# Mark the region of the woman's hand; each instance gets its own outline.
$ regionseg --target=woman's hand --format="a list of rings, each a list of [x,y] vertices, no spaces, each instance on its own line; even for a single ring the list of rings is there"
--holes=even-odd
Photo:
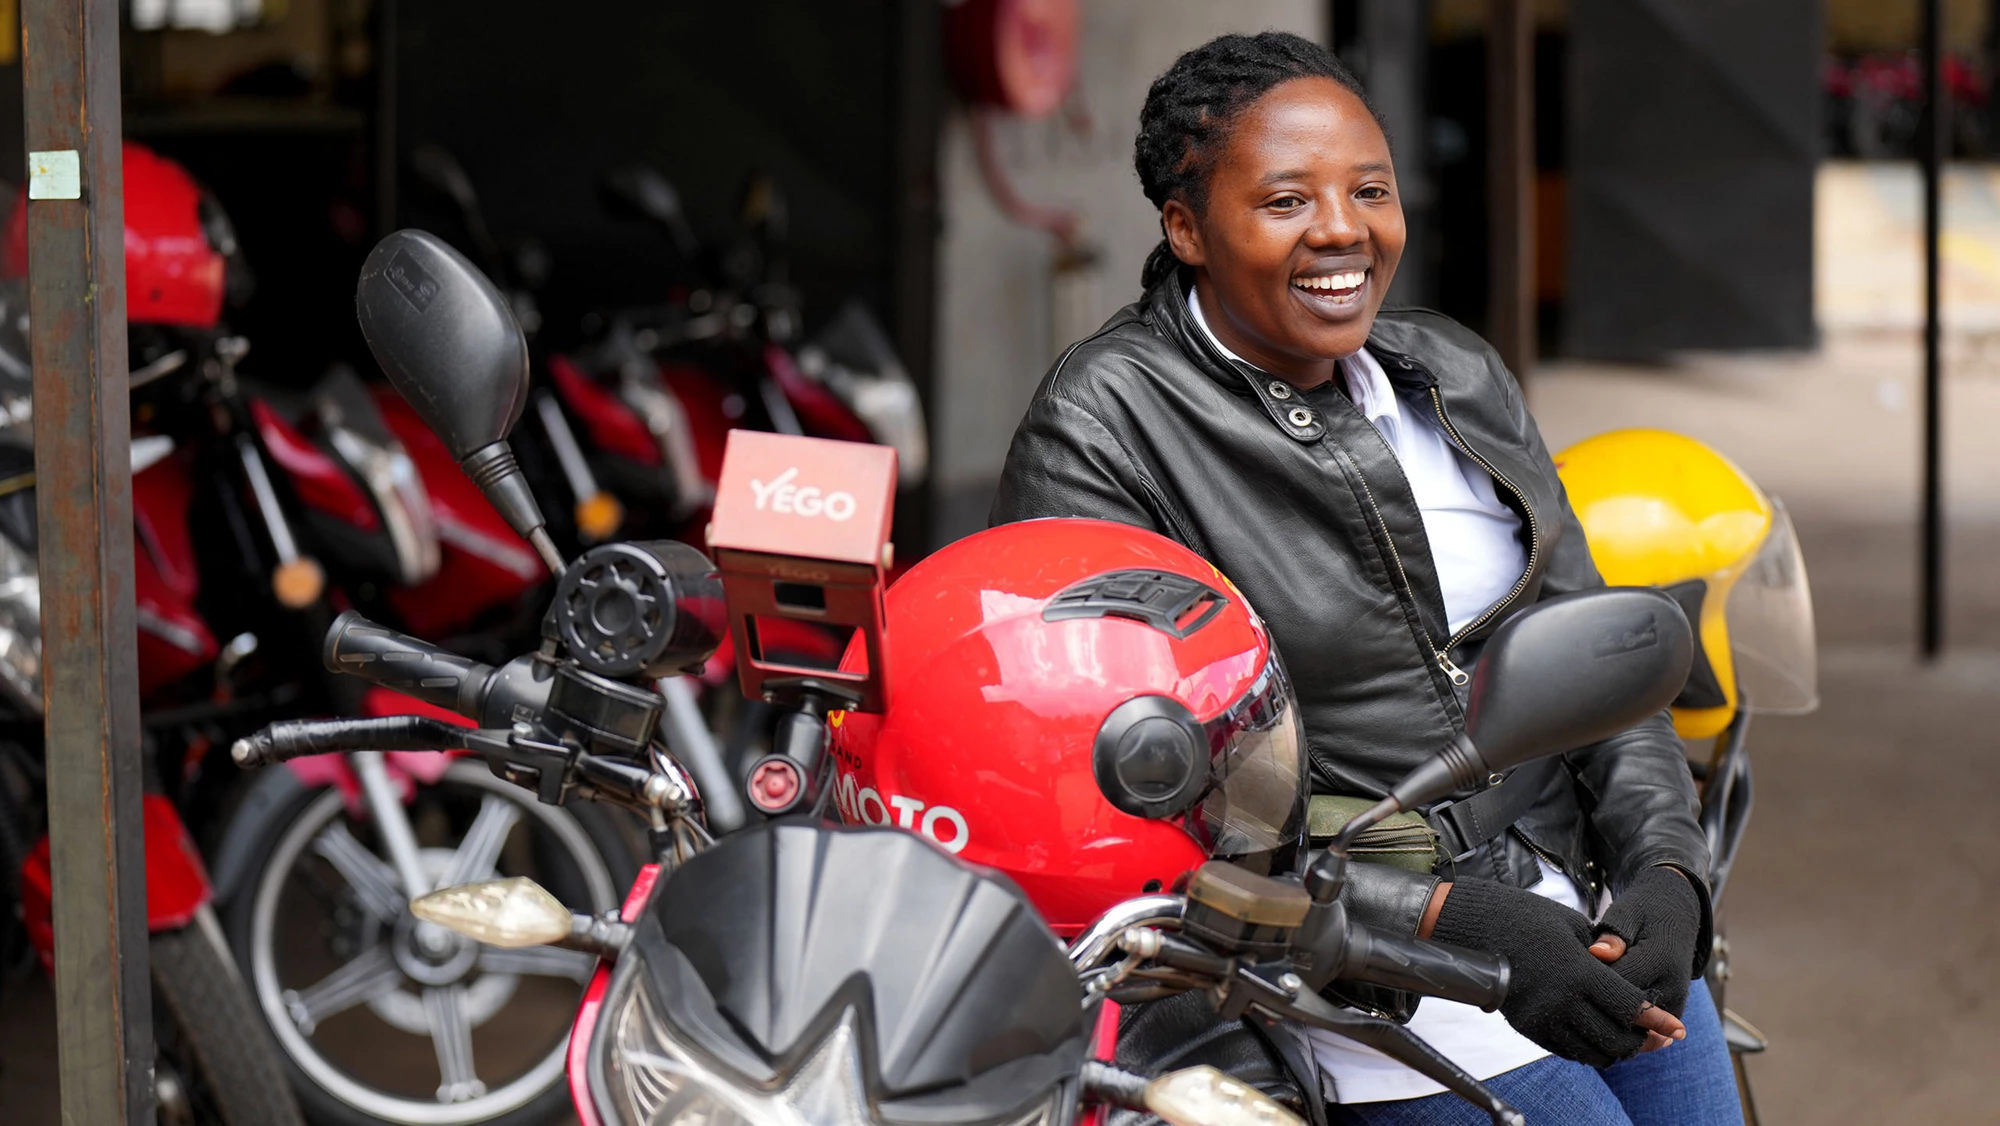
[[[1597,938],[1589,952],[1643,991],[1662,1009],[1678,1016],[1684,1009],[1692,976],[1701,915],[1700,901],[1684,873],[1675,868],[1663,866],[1648,869],[1615,901],[1597,927]]]
[[[1425,916],[1426,938],[1503,955],[1510,962],[1513,977],[1502,1012],[1517,1031],[1556,1054],[1601,1068],[1686,1035],[1676,1016],[1652,1004],[1644,990],[1593,956],[1590,922],[1579,912],[1534,893],[1489,881],[1471,880],[1441,886]]]

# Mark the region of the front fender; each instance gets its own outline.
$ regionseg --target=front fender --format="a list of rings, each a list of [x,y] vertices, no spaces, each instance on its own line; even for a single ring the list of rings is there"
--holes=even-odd
[[[183,928],[193,921],[197,912],[212,900],[212,886],[195,844],[171,801],[161,795],[145,794],[143,800],[148,926],[150,933]]]
[[[145,794],[142,803],[148,930],[153,933],[181,929],[193,921],[198,911],[213,899],[212,886],[194,843],[172,803],[162,795]],[[45,835],[22,865],[20,898],[23,926],[45,970],[53,974],[52,867],[50,839]]]

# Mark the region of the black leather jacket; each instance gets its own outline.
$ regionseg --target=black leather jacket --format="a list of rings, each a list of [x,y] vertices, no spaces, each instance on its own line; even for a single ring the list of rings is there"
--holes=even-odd
[[[1219,352],[1191,318],[1182,275],[1166,280],[1064,354],[1042,382],[1013,440],[991,515],[993,524],[1055,515],[1103,518],[1145,527],[1181,542],[1214,563],[1239,587],[1272,631],[1300,698],[1316,790],[1374,796],[1463,731],[1464,688],[1453,681],[1506,614],[1550,596],[1603,585],[1545,446],[1511,376],[1486,342],[1448,318],[1425,310],[1384,310],[1366,342],[1409,408],[1433,415],[1456,445],[1494,475],[1497,495],[1520,514],[1530,563],[1511,596],[1456,635],[1451,633],[1417,504],[1393,450],[1333,382],[1306,393]],[[1710,947],[1706,849],[1684,748],[1665,714],[1569,756],[1511,831],[1430,877],[1373,864],[1356,864],[1345,895],[1354,918],[1412,935],[1439,878],[1474,875],[1525,887],[1538,881],[1537,854],[1576,879],[1593,899],[1607,885],[1615,895],[1651,865],[1670,864],[1687,874],[1703,899],[1702,958]],[[1406,1016],[1410,999],[1376,997],[1363,1003]]]

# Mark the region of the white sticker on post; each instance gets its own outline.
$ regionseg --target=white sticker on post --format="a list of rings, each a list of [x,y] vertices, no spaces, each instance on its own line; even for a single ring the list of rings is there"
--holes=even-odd
[[[81,191],[79,154],[77,150],[56,150],[28,153],[28,196],[29,200],[44,199],[80,199]]]

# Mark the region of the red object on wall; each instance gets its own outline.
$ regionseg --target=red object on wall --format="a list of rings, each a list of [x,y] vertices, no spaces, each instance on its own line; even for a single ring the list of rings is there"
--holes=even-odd
[[[1079,15],[1076,0],[967,0],[947,10],[946,41],[949,65],[964,96],[976,105],[990,106],[1025,117],[1042,117],[1056,111],[1070,91],[1075,76],[1079,31]]]
[[[123,147],[127,321],[210,329],[218,323],[224,298],[226,259],[211,242],[200,215],[204,190],[181,165],[129,141]],[[25,191],[17,195],[8,220],[4,248],[0,248],[0,272],[10,277],[27,276]]]
[[[194,843],[170,801],[161,795],[145,794],[142,804],[149,933],[181,929],[193,921],[197,911],[211,900],[212,888]],[[24,928],[46,972],[53,973],[52,876],[49,840],[45,835],[21,867],[21,905]]]

